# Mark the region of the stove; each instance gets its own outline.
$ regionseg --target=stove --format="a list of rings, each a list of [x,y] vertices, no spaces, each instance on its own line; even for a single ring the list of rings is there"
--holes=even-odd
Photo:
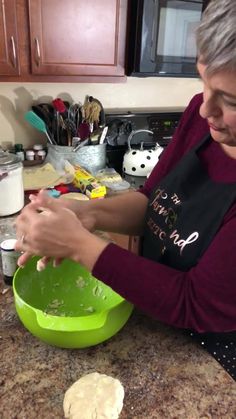
[[[141,130],[150,130],[153,134],[146,132],[137,133],[132,140],[132,148],[140,148],[142,142],[143,144],[143,148],[154,148],[158,142],[163,148],[168,145],[170,141],[182,115],[182,112],[159,112],[157,113],[141,112],[134,113],[128,112],[116,114],[108,113],[106,115],[106,125],[108,126],[108,130],[106,138],[107,142],[107,165],[114,168],[119,173],[122,175],[122,164],[124,155],[128,148],[128,137],[132,131]]]

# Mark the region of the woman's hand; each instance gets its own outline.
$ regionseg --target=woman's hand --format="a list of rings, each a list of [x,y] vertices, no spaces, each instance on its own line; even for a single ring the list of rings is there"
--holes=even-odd
[[[57,208],[61,207],[62,208],[68,208],[78,216],[78,214],[81,218],[80,222],[81,221],[84,227],[91,231],[95,230],[95,220],[93,216],[89,212],[87,206],[83,201],[83,203],[70,199],[57,199]],[[36,204],[41,208],[44,204],[46,198],[49,203],[49,198],[45,190],[41,190],[37,195],[32,194],[29,196],[30,202]],[[29,252],[24,252],[18,260],[18,264],[23,267],[27,261],[33,254]],[[45,256],[40,260],[39,265],[41,270],[44,269],[51,258]],[[56,266],[60,264],[63,258],[57,258],[53,260],[53,265]],[[52,197],[50,202],[55,201]]]
[[[74,212],[81,222],[84,227],[88,230],[90,231],[94,231],[96,223],[96,221],[95,216],[96,212],[91,210],[91,202],[89,201],[80,201],[72,199],[64,199],[66,198],[60,199],[60,198],[55,200],[57,203],[57,207],[61,206],[63,208],[67,208]],[[39,206],[43,205],[42,198],[44,201],[45,197],[46,191],[42,190],[36,195],[30,194],[29,198],[31,202],[37,202]],[[53,197],[51,199],[54,201]]]
[[[32,255],[38,255],[56,259],[65,258],[69,258],[85,264],[88,268],[92,267],[102,250],[106,247],[107,243],[87,231],[78,218],[70,209],[63,207],[59,201],[49,197],[45,192],[40,192],[38,196],[34,199],[21,212],[16,221],[16,228],[18,240],[16,244],[16,250],[25,252],[19,259],[17,263],[21,266],[24,265],[28,258]],[[92,249],[92,257],[88,258],[86,254]]]

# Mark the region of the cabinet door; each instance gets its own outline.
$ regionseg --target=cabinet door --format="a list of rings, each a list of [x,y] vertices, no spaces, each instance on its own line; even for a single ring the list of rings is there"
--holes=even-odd
[[[123,76],[125,72],[124,67],[126,34],[127,0],[32,0],[28,0],[29,4],[30,32],[31,62],[33,74],[50,75],[76,75]]]
[[[141,254],[140,253],[140,237],[138,236],[131,236],[115,233],[110,233],[109,231],[108,235],[111,240],[121,247],[137,255]]]
[[[18,41],[17,32],[16,9],[16,0],[2,0],[0,6],[0,75],[20,75],[18,56]]]

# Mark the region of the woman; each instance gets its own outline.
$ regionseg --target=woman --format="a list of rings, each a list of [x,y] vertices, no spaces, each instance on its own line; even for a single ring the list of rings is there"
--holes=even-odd
[[[185,330],[197,339],[222,365],[235,380],[236,355],[236,164],[236,3],[231,0],[214,0],[207,8],[197,33],[198,59],[198,70],[204,86],[204,93],[193,98],[185,112],[173,139],[150,176],[142,190],[103,200],[81,202],[53,200],[41,191],[22,212],[17,220],[18,250],[25,252],[18,261],[22,266],[31,254],[57,258],[67,257],[83,264],[98,278],[147,313],[168,324]],[[142,236],[142,256],[137,256],[113,244],[109,244],[91,232],[96,229]],[[48,210],[48,216],[42,216],[37,210],[42,207]]]

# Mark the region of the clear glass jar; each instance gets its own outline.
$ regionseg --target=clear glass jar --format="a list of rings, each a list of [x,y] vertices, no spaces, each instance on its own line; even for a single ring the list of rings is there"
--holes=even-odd
[[[23,175],[23,165],[19,157],[11,153],[5,152],[0,149],[0,209],[0,216],[7,216],[16,213],[22,209],[24,205],[24,198]]]

